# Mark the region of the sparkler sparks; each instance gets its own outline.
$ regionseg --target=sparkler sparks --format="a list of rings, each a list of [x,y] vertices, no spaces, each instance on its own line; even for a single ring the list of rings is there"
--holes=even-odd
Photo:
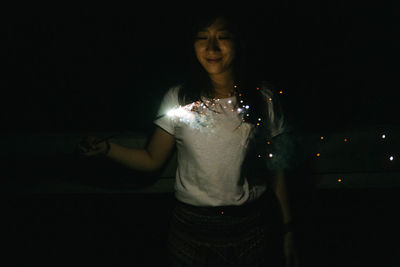
[[[216,115],[224,113],[226,114],[231,112],[233,116],[238,116],[243,115],[245,109],[251,108],[247,105],[242,108],[237,108],[232,100],[228,100],[226,103],[222,103],[221,99],[215,99],[209,100],[197,101],[184,106],[178,106],[168,111],[165,115],[172,119],[184,123],[191,128],[203,131],[212,132],[216,122]]]

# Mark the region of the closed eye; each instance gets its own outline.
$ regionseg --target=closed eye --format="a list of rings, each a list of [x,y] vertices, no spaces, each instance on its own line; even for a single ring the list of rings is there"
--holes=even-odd
[[[217,38],[220,40],[229,40],[233,38],[230,36],[222,36]]]

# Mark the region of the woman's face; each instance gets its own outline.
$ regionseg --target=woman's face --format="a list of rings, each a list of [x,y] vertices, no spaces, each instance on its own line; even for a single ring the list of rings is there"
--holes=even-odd
[[[199,31],[195,37],[194,47],[196,56],[199,62],[210,75],[220,74],[231,71],[235,54],[235,47],[232,33],[227,30],[227,22],[222,18],[217,18],[210,26]]]

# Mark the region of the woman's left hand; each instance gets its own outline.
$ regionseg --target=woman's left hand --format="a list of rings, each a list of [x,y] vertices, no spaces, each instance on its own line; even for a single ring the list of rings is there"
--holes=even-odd
[[[284,244],[283,242],[284,247],[285,265],[285,267],[297,267],[299,266],[297,252],[295,248],[294,241],[293,233],[291,232],[289,232],[284,235]]]

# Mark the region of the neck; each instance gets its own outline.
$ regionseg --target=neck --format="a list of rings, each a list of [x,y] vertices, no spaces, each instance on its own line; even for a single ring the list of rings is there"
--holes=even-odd
[[[210,75],[210,77],[216,96],[230,96],[233,92],[234,81],[233,76],[231,72],[227,72],[215,75]]]

